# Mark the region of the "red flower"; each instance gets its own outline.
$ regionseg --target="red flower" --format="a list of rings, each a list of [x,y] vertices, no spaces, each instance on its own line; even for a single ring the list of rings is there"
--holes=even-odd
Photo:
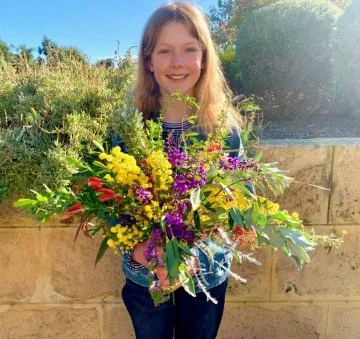
[[[121,198],[116,193],[116,192],[111,189],[106,188],[102,188],[98,190],[98,191],[102,193],[99,197],[99,200],[102,202],[104,202],[116,199]]]
[[[95,190],[98,190],[102,188],[103,186],[103,184],[101,180],[100,179],[96,177],[93,177],[88,179],[88,186],[89,186]]]
[[[245,230],[240,227],[241,226],[236,225],[234,229],[234,230],[237,234],[241,235],[245,233]]]
[[[79,213],[82,214],[85,212],[84,208],[82,206],[81,202],[78,202],[72,206],[71,207],[67,209],[66,213],[71,214],[75,214]]]
[[[211,143],[208,147],[208,152],[212,152],[216,150],[220,150],[221,149],[221,145],[217,143]]]

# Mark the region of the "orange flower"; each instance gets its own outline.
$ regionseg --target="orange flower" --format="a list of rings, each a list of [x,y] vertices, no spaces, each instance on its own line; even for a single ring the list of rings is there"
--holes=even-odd
[[[207,151],[209,152],[213,152],[214,151],[219,150],[221,149],[221,145],[217,143],[211,143],[208,147]]]

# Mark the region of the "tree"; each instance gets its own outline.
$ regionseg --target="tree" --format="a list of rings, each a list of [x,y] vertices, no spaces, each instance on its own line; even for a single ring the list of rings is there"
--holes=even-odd
[[[15,55],[11,50],[11,49],[4,41],[0,40],[0,54],[6,62],[10,62],[13,61],[16,56]]]
[[[250,15],[252,11],[268,5],[279,0],[218,0],[218,8],[211,7],[209,16],[211,29],[215,43],[219,46],[221,50],[225,50],[228,46],[233,44],[239,32],[239,27],[246,17]]]
[[[42,41],[40,47],[38,47],[39,59],[45,58],[48,63],[54,61],[54,60],[61,61],[65,59],[71,59],[82,62],[87,62],[86,57],[83,53],[80,52],[77,48],[73,47],[66,47],[60,46],[47,37],[45,36]]]

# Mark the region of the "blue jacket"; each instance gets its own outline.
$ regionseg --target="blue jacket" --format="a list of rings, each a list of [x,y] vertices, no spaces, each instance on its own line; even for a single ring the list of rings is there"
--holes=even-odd
[[[210,263],[206,255],[200,250],[196,248],[192,249],[193,254],[197,256],[202,274],[198,273],[199,278],[205,286],[207,290],[219,285],[227,279],[229,275],[228,268],[229,270],[233,257],[232,253],[228,250],[216,244],[215,242],[208,240],[206,245],[214,251],[214,264]],[[148,278],[147,278],[149,271],[146,267],[139,265],[138,267],[131,264],[130,255],[128,252],[123,255],[123,264],[122,269],[126,277],[127,278],[136,283],[143,286],[148,287]],[[235,157],[242,155],[243,148],[240,136],[240,132],[239,129],[233,129],[226,139],[226,143],[230,150],[237,150],[230,152],[230,156]],[[201,292],[201,288],[198,286],[197,279],[195,279],[195,289],[196,293]]]

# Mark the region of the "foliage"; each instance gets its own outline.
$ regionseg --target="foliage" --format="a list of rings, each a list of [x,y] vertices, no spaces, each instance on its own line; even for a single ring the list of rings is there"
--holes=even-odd
[[[214,40],[219,47],[221,51],[226,50],[229,46],[233,45],[239,32],[239,28],[242,22],[255,10],[268,5],[277,1],[278,0],[218,0],[218,7],[211,7],[209,17],[211,24],[211,29]]]
[[[0,161],[0,191],[2,196],[26,191],[30,185],[36,189],[40,187],[44,182],[48,182],[50,187],[59,187],[66,186],[74,168],[63,161],[67,157],[91,157],[92,139],[102,143],[107,137],[107,126],[113,110],[120,106],[134,79],[135,64],[129,54],[119,61],[118,67],[110,69],[94,66],[77,58],[58,59],[54,56],[51,63],[43,64],[30,64],[25,60],[16,66],[4,59],[0,64],[0,152],[1,156]]]
[[[332,83],[331,72],[331,63],[332,57],[331,40],[336,22],[341,12],[337,7],[326,1],[301,0],[291,1],[280,1],[252,12],[244,21],[240,27],[236,42],[236,65],[239,76],[246,92],[264,97],[273,97],[282,114],[293,114],[297,111],[303,115],[310,114],[318,107],[319,103],[327,101]]]
[[[334,39],[334,51],[335,55],[334,60],[334,75],[336,83],[336,106],[339,114],[347,112],[355,116],[360,117],[360,66],[359,62],[360,58],[360,0],[354,0],[339,20]]]

